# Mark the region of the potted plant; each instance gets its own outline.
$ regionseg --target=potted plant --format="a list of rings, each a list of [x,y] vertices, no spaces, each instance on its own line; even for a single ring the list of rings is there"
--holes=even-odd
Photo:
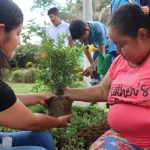
[[[79,72],[76,71],[79,69],[81,58],[83,52],[83,48],[80,44],[76,45],[72,48],[69,46],[64,46],[64,36],[60,37],[59,35],[57,41],[58,41],[57,45],[55,45],[53,40],[48,37],[44,37],[41,45],[40,64],[39,69],[40,67],[40,73],[39,77],[40,83],[42,83],[47,91],[55,92],[54,93],[58,96],[52,100],[48,101],[48,113],[49,115],[57,117],[57,116],[64,115],[70,113],[72,103],[62,97],[63,93],[63,89],[67,87],[74,87],[77,80],[78,82],[79,78]]]

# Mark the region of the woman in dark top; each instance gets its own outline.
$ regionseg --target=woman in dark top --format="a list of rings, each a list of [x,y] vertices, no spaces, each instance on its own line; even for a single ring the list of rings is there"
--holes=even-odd
[[[15,95],[14,91],[2,80],[2,77],[0,73],[0,125],[11,128],[21,130],[31,130],[29,131],[24,131],[9,133],[0,133],[0,143],[2,143],[2,137],[7,136],[12,137],[12,146],[11,150],[47,150],[54,150],[52,138],[47,131],[42,131],[55,127],[67,127],[70,116],[62,116],[58,118],[54,118],[43,114],[33,113],[25,106],[29,106],[37,104],[45,105],[45,101],[55,96],[52,94],[43,93],[33,94]],[[22,12],[18,6],[11,0],[0,0],[0,70],[7,67],[8,61],[12,59],[17,47],[20,43],[19,35],[22,29],[23,23],[23,16]],[[7,148],[0,148],[0,149],[7,150]]]

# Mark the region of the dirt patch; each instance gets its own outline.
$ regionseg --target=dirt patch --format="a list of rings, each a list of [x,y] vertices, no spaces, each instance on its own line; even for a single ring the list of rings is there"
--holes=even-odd
[[[85,140],[85,150],[88,150],[92,143],[97,140],[100,136],[110,129],[110,128],[107,124],[103,125],[101,124],[97,124],[99,125],[93,125],[93,126],[82,129],[78,134],[78,138],[83,139],[81,140]]]
[[[107,124],[103,125],[102,124],[99,124],[95,125],[89,127],[81,129],[83,130],[78,131],[77,136],[78,141],[83,141],[84,145],[82,148],[83,149],[84,147],[84,150],[89,150],[89,148],[93,142],[97,140],[100,136],[110,129],[110,128]],[[61,149],[67,145],[70,145],[71,144],[69,139],[66,138],[61,136],[57,136],[56,138],[55,136],[56,142],[57,140],[56,146],[58,150],[63,150]]]

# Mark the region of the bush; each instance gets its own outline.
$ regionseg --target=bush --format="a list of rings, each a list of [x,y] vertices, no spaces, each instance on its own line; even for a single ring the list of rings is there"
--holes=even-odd
[[[36,104],[38,105],[30,106],[30,110],[35,113],[37,112],[40,113],[46,114],[46,109],[42,106],[40,104]]]
[[[19,83],[23,82],[23,78],[24,74],[23,70],[16,70],[12,72],[10,81],[13,82]]]
[[[68,86],[71,87],[72,87],[77,80],[78,82],[81,75],[82,74],[77,73],[76,70],[79,66],[80,64],[80,60],[81,56],[83,53],[83,49],[82,45],[76,45],[72,48],[69,46],[64,46],[64,37],[58,37],[57,41],[58,41],[57,45],[55,45],[53,40],[48,37],[44,37],[42,42],[40,50],[41,50],[41,56],[39,60],[40,64],[39,63],[40,71],[40,75],[38,80],[45,86],[46,86],[48,90],[50,90],[54,92],[59,96],[62,94],[62,89],[63,89]]]
[[[7,80],[8,81],[11,76],[11,71],[8,69],[2,69],[2,72],[3,80]]]
[[[26,68],[32,68],[33,66],[33,62],[27,62],[26,64]]]
[[[33,68],[28,68],[30,69],[26,69],[24,72],[23,82],[26,83],[34,83],[36,80],[39,73],[39,69]]]
[[[55,128],[51,130],[50,131],[50,132],[55,140],[55,144],[56,150],[88,150],[90,145],[95,141],[98,137],[109,129],[109,127],[107,124],[106,117],[107,111],[105,111],[106,109],[101,110],[96,106],[82,107],[74,106],[72,109],[72,116],[71,125],[70,127],[65,129],[63,128]]]
[[[39,46],[37,45],[35,45],[28,43],[24,45],[20,45],[18,48],[17,46],[17,50],[14,56],[13,60],[10,61],[10,66],[13,68],[25,68],[27,63],[30,62],[32,62],[35,66],[37,62],[38,61],[34,59],[37,53],[38,53],[38,50]]]
[[[20,83],[34,83],[36,80],[39,73],[39,69],[35,68],[30,68],[28,69],[21,69],[13,71],[11,75],[11,82]]]

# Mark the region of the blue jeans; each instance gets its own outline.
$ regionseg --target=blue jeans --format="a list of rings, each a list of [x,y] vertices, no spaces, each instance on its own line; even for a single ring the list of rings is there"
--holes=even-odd
[[[2,138],[6,136],[12,137],[12,146],[13,147],[9,148],[0,147],[0,150],[54,150],[54,146],[52,137],[48,132],[44,131],[38,132],[26,131],[22,131],[20,132],[14,132],[10,133],[0,132],[0,143],[2,143]]]

